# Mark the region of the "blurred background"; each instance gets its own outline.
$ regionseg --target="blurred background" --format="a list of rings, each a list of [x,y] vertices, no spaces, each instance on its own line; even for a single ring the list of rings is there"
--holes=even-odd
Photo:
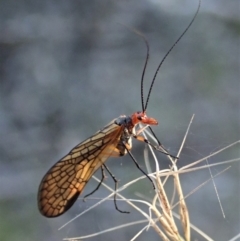
[[[91,198],[84,203],[81,199],[63,216],[53,219],[47,219],[40,215],[37,206],[37,196],[38,186],[43,176],[51,166],[77,144],[87,138],[115,118],[122,114],[129,115],[141,109],[140,94],[140,80],[147,49],[142,40],[120,24],[135,28],[144,33],[150,44],[150,59],[144,84],[146,96],[155,71],[160,61],[191,20],[197,8],[198,1],[152,0],[111,1],[111,0],[92,1],[74,0],[23,1],[3,0],[0,4],[0,153],[1,157],[0,180],[0,240],[47,240],[56,241],[64,238],[88,234],[129,222],[143,219],[143,217],[125,203],[119,202],[120,209],[131,211],[128,215],[117,212],[112,201],[108,201],[58,231],[59,227],[96,202]],[[235,0],[203,0],[200,12],[193,25],[168,57],[160,70],[154,86],[147,111],[148,115],[159,120],[159,125],[154,128],[155,133],[172,155],[176,154],[191,117],[195,113],[195,118],[179,162],[179,167],[188,164],[240,139],[240,2]],[[191,222],[215,240],[228,240],[239,233],[240,221],[240,163],[232,163],[230,169],[215,179],[216,185],[227,218],[223,218],[213,186],[210,182],[187,199]],[[109,160],[108,166],[122,185],[141,175],[129,156]],[[210,177],[207,169],[181,176],[184,193],[188,193]],[[145,224],[140,224],[94,238],[88,240],[117,240],[130,240]],[[126,197],[136,198],[136,191],[150,198],[155,194],[150,182],[145,179],[123,192]],[[219,162],[240,156],[238,145],[209,160],[210,163]],[[143,157],[144,144],[134,141],[133,153],[144,169]],[[159,240],[154,231],[150,230],[141,235],[138,240]],[[102,186],[92,197],[101,198],[110,193]],[[167,168],[169,164],[164,155],[158,154],[161,168]],[[98,183],[92,179],[83,194],[92,191]],[[226,166],[212,167],[213,174],[223,170]],[[114,184],[109,177],[105,182],[114,188]],[[192,239],[203,240],[193,232]],[[168,193],[172,192],[171,185]]]

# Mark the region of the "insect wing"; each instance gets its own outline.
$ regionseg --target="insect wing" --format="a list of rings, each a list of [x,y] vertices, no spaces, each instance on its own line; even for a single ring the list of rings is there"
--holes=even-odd
[[[119,152],[116,147],[120,139],[121,134],[124,127],[117,125],[112,121],[100,131],[96,133],[88,139],[74,147],[69,153],[54,165],[50,169],[43,178],[39,187],[38,196],[38,206],[41,213],[47,217],[56,217],[67,211],[74,203],[83,190],[87,182],[98,168],[111,156],[117,156]]]

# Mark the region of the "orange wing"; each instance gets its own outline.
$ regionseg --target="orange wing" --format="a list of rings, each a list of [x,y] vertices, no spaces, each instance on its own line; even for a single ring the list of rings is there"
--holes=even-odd
[[[96,133],[88,139],[74,147],[69,153],[54,165],[50,169],[43,178],[40,184],[38,192],[38,206],[41,213],[47,217],[56,217],[67,211],[74,203],[83,190],[88,181],[97,169],[111,156],[119,156],[119,151],[116,147],[120,139],[120,137],[124,127],[115,124],[114,120],[100,131]]]

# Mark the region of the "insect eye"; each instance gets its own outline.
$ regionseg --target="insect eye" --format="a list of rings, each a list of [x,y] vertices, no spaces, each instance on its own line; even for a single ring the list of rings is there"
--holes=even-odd
[[[138,120],[142,120],[142,117],[140,116],[137,117]]]

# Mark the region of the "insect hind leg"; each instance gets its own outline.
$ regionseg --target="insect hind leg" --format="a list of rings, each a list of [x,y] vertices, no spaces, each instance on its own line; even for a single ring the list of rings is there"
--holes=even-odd
[[[83,200],[85,201],[86,198],[91,195],[98,190],[104,180],[106,176],[104,172],[104,167],[110,175],[113,180],[115,184],[115,190],[114,199],[114,203],[116,210],[120,212],[121,213],[131,213],[127,211],[123,211],[118,208],[116,200],[117,193],[116,192],[118,188],[118,182],[116,178],[111,172],[109,168],[104,164],[101,165],[101,170],[102,176],[100,181],[97,186],[93,191],[88,194],[84,196]]]
[[[117,203],[116,197],[117,197],[118,182],[116,178],[111,172],[109,168],[104,164],[103,165],[112,178],[115,184],[115,187],[114,200],[115,209],[121,213],[131,213],[128,211],[123,211],[118,208]]]
[[[87,201],[85,199],[97,191],[101,185],[104,180],[106,176],[104,172],[104,169],[102,164],[101,166],[101,170],[102,176],[100,181],[97,186],[93,191],[88,194],[84,196],[83,201]]]

